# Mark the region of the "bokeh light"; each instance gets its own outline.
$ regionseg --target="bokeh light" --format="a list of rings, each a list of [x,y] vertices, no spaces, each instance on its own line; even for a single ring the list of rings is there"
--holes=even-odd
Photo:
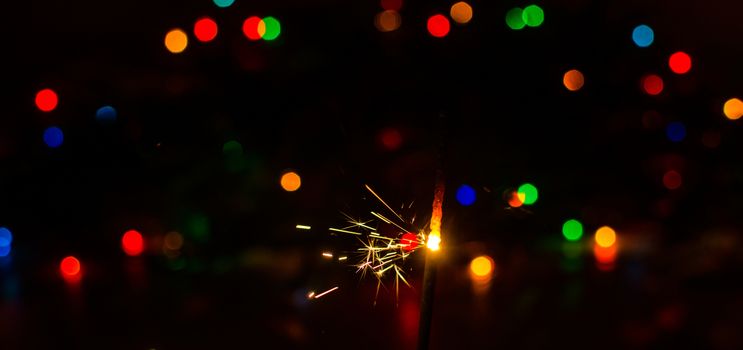
[[[47,146],[51,148],[56,148],[62,145],[64,139],[64,135],[61,129],[55,126],[51,126],[46,129],[43,134],[43,139]]]
[[[293,192],[299,189],[301,185],[301,178],[297,173],[293,172],[287,172],[282,175],[280,181],[281,186],[285,191],[289,192]]]
[[[427,22],[427,28],[430,34],[435,37],[440,38],[444,37],[448,34],[450,29],[450,25],[449,21],[445,16],[440,14],[437,14],[430,17]]]
[[[236,157],[240,157],[243,153],[243,146],[238,141],[234,140],[229,140],[223,144],[222,151],[225,156]]]
[[[388,32],[393,31],[397,29],[401,26],[401,16],[397,11],[393,10],[386,10],[379,13],[375,16],[375,26],[379,31],[384,32]]]
[[[38,109],[45,112],[49,112],[53,110],[57,107],[58,103],[58,97],[56,93],[51,89],[41,89],[36,95],[35,99],[35,103]]]
[[[479,277],[486,277],[492,275],[494,268],[494,263],[492,258],[486,255],[482,255],[475,258],[471,261],[470,266],[470,270],[473,275]]]
[[[603,246],[596,244],[593,248],[595,258],[598,263],[605,266],[598,266],[603,269],[610,268],[616,260],[617,252],[618,248],[617,245],[613,244],[609,246]]]
[[[669,57],[669,66],[672,71],[677,74],[685,74],[691,69],[692,65],[691,57],[684,52],[680,51],[676,52]]]
[[[184,241],[183,237],[180,233],[175,231],[171,231],[166,234],[163,241],[163,247],[165,251],[177,251],[181,249],[183,245]]]
[[[471,186],[464,184],[457,189],[456,196],[457,201],[462,205],[467,206],[471,205],[475,202],[476,198],[476,192]]]
[[[473,14],[473,10],[471,6],[467,3],[463,1],[458,2],[451,6],[450,11],[450,15],[453,20],[458,23],[463,24],[467,23],[472,20]]]
[[[642,86],[644,91],[649,95],[658,95],[663,91],[664,85],[662,78],[655,74],[651,74],[643,77],[642,82]]]
[[[11,231],[5,227],[0,227],[0,257],[4,257],[10,254],[12,241],[13,241],[13,237]]]
[[[386,128],[380,132],[379,137],[380,142],[385,149],[389,151],[393,151],[399,149],[402,144],[403,139],[401,134],[398,129],[394,128]]]
[[[603,226],[598,229],[595,233],[595,240],[596,244],[602,247],[609,247],[615,244],[616,240],[616,232],[611,227],[607,226]]]
[[[208,42],[213,40],[217,36],[218,32],[218,26],[215,21],[208,17],[203,17],[196,21],[194,25],[194,34],[197,39],[202,42]]]
[[[125,253],[130,256],[138,256],[143,252],[144,248],[144,241],[142,235],[138,231],[134,230],[129,230],[122,236],[121,243],[122,248]]]
[[[648,47],[653,43],[654,39],[654,33],[651,27],[643,24],[635,27],[632,33],[632,39],[638,47]]]
[[[260,18],[256,16],[251,16],[243,22],[242,30],[244,34],[248,39],[253,41],[260,40],[263,36],[265,34],[266,28],[265,22]]]
[[[403,2],[402,0],[381,0],[380,3],[381,7],[385,10],[394,11],[398,11],[402,8]]]
[[[523,194],[521,197],[518,192],[518,191],[513,190],[508,192],[507,199],[508,205],[515,208],[520,207],[524,204],[523,201]]]
[[[524,23],[528,26],[533,27],[537,27],[541,25],[544,21],[544,12],[540,6],[534,5],[529,5],[523,9],[522,14],[522,19]]]
[[[96,118],[99,122],[106,123],[110,123],[115,121],[117,117],[117,111],[111,106],[107,105],[99,108],[96,112]]]
[[[584,77],[582,73],[578,70],[570,70],[564,74],[563,79],[563,83],[566,88],[571,91],[576,91],[582,88],[584,84]]]
[[[731,98],[725,102],[723,108],[723,112],[726,117],[731,120],[737,120],[743,116],[743,101],[737,98]]]
[[[166,34],[164,42],[166,47],[168,51],[175,54],[183,52],[186,48],[188,44],[188,38],[186,34],[183,30],[179,29],[173,29]]]
[[[537,188],[533,185],[529,183],[525,183],[520,186],[517,191],[519,198],[525,205],[532,205],[537,201],[538,197],[538,192]]]
[[[417,235],[411,232],[406,232],[408,233],[403,234],[400,240],[400,244],[403,250],[407,252],[409,252],[413,250],[418,246],[419,242],[417,236]]]
[[[225,8],[230,6],[236,1],[234,0],[213,0],[214,4],[219,7],[221,8]]]
[[[507,12],[505,18],[506,23],[508,27],[514,30],[518,30],[523,29],[526,25],[523,19],[523,10],[520,8],[513,8]]]
[[[563,236],[569,241],[577,241],[582,237],[583,233],[583,226],[581,222],[574,219],[570,219],[563,223],[562,230]]]
[[[686,128],[683,123],[679,121],[675,121],[668,124],[666,128],[666,133],[669,140],[673,142],[679,142],[683,141],[686,136]]]
[[[269,16],[262,19],[265,26],[265,33],[262,34],[262,39],[267,41],[271,41],[276,39],[280,35],[281,31],[281,26],[279,21],[273,17]],[[258,31],[260,34],[260,25]]]
[[[76,257],[72,256],[67,256],[61,261],[60,266],[60,271],[63,276],[75,276],[79,274],[81,270],[81,263]]]
[[[683,179],[680,173],[674,170],[668,170],[663,176],[663,184],[666,188],[670,190],[674,190],[680,188],[683,182]]]

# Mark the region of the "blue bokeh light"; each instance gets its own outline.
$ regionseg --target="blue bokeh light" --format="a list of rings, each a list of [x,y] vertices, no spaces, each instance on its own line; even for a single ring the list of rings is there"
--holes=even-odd
[[[474,203],[476,199],[476,194],[474,189],[468,185],[464,184],[466,185],[461,185],[458,189],[456,193],[456,199],[461,205],[468,206]]]
[[[44,141],[48,146],[52,148],[56,148],[62,145],[64,137],[62,130],[57,127],[53,126],[48,128],[44,132],[43,137]]]
[[[653,43],[654,39],[654,31],[649,26],[642,24],[635,27],[632,34],[632,38],[636,45],[640,47],[648,47]]]
[[[676,121],[677,122],[672,122],[668,124],[666,128],[666,132],[668,139],[674,142],[679,142],[683,140],[686,136],[686,127],[682,122]]]
[[[106,123],[110,123],[115,121],[117,117],[117,113],[115,109],[111,106],[106,105],[98,109],[96,113],[96,119],[100,122]]]
[[[231,6],[234,2],[236,0],[213,0],[214,4],[219,7],[221,8],[225,8]]]

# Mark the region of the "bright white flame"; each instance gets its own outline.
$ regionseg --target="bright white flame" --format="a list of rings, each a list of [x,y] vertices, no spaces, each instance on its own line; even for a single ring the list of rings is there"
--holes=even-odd
[[[440,234],[435,234],[433,233],[429,235],[427,242],[427,246],[430,250],[435,251],[439,250],[440,248],[441,239]]]

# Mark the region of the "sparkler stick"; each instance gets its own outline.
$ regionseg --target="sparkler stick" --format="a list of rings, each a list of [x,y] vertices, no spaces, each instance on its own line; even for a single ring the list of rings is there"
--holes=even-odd
[[[437,181],[435,187],[430,230],[426,244],[428,248],[426,254],[420,311],[418,342],[418,350],[428,349],[433,308],[433,301],[436,277],[437,253],[440,248],[441,238],[441,228],[442,208],[444,193],[444,183],[442,173],[439,169],[437,172]]]

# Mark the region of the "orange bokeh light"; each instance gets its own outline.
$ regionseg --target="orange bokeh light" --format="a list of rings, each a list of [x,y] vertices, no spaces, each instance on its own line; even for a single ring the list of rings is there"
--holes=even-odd
[[[285,191],[289,192],[293,192],[299,189],[301,185],[301,178],[297,173],[293,172],[288,172],[283,174],[280,181],[281,186]]]
[[[611,227],[607,226],[603,226],[596,231],[595,236],[595,240],[596,244],[602,247],[610,247],[616,243],[616,232]]]
[[[582,88],[584,84],[584,77],[582,73],[578,70],[573,69],[569,71],[564,74],[563,79],[563,83],[566,88],[571,91],[576,91]]]

